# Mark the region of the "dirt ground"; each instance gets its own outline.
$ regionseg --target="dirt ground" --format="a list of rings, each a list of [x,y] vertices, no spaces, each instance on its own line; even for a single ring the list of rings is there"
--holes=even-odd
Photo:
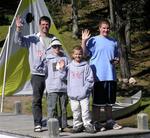
[[[7,96],[9,97],[5,97],[4,100],[3,112],[14,112],[15,110],[15,103],[16,101],[20,101],[21,103],[22,109],[22,113],[25,114],[31,114],[31,110],[32,100],[32,96]]]

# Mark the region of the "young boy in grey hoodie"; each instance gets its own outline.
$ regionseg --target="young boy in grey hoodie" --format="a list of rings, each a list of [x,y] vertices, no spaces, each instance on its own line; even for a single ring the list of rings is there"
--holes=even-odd
[[[61,50],[61,44],[56,38],[55,40],[51,42],[51,44],[49,48],[47,48],[46,57],[46,61],[45,63],[46,67],[45,72],[46,70],[46,87],[47,95],[48,115],[48,119],[50,118],[54,118],[55,116],[55,109],[58,99],[60,102],[60,111],[61,113],[59,121],[60,125],[61,131],[69,131],[69,128],[67,128],[67,114],[66,110],[67,102],[67,89],[66,80],[63,80],[62,76],[61,78],[61,74],[59,71],[59,63],[62,59],[64,61],[65,65],[67,65],[69,60],[68,59]]]
[[[73,59],[71,63],[67,65],[66,69],[67,75],[67,93],[69,97],[71,106],[71,109],[73,113],[73,127],[72,132],[74,133],[78,133],[83,131],[85,127],[85,131],[89,133],[94,133],[95,131],[93,126],[91,123],[91,119],[89,105],[89,99],[91,91],[92,91],[94,79],[93,81],[93,74],[91,69],[87,62],[83,60],[83,51],[81,47],[78,46],[74,48],[72,54],[72,59]],[[64,69],[63,62],[61,62],[60,65],[62,70]]]

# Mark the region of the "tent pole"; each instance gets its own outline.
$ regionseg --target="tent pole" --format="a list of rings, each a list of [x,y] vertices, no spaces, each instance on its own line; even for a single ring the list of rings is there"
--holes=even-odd
[[[8,56],[9,45],[10,41],[9,43],[10,39],[9,41],[10,31],[11,27],[12,29],[13,24],[15,21],[19,8],[23,0],[20,0],[20,3],[19,4],[16,12],[12,22],[10,26],[9,27],[8,33],[6,39],[5,43],[6,42],[7,43],[6,46],[6,55],[4,69],[3,84],[2,89],[1,104],[1,109],[0,109],[2,113],[3,111],[4,100],[5,92],[6,78],[6,70],[7,66]],[[3,46],[3,50],[4,52],[4,48]],[[1,54],[0,56],[1,58]]]
[[[5,92],[6,76],[6,70],[7,66],[8,54],[9,45],[10,41],[9,43],[10,28],[12,27],[13,23],[14,22],[18,12],[20,6],[23,0],[20,0],[19,7],[18,5],[17,12],[16,11],[15,15],[11,24],[11,26],[9,26],[8,34],[6,38],[6,39],[5,43],[7,41],[6,47],[7,45],[6,51],[6,55],[5,62],[4,71],[3,82],[2,91],[1,104],[1,109],[0,109],[2,113],[3,111],[4,97],[5,95],[4,96]],[[4,52],[4,48],[3,46],[3,50]]]
[[[10,38],[9,40],[10,32],[10,27],[11,29],[10,25],[9,28],[7,38],[7,43],[6,47],[7,45],[6,50],[6,54],[5,63],[4,70],[3,83],[2,92],[1,105],[1,112],[3,112],[3,108],[4,98],[5,91],[6,79],[6,73],[8,58],[8,54],[9,46],[9,42]]]

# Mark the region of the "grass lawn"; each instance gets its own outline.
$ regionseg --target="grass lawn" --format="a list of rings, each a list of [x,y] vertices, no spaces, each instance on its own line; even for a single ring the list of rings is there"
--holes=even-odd
[[[2,48],[2,47],[6,37],[8,30],[8,26],[0,26],[0,52]]]
[[[6,35],[8,31],[8,26],[0,26],[0,41],[3,41],[6,37]]]

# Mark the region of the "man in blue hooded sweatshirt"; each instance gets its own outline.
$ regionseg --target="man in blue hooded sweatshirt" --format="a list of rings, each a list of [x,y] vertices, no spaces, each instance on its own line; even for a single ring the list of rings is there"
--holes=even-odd
[[[99,21],[99,35],[94,36],[90,38],[90,33],[87,29],[83,31],[82,32],[82,47],[85,55],[87,55],[91,58],[89,62],[91,67],[93,71],[94,77],[95,83],[94,81],[93,101],[93,116],[95,127],[98,131],[103,131],[104,127],[99,123],[100,109],[102,107],[104,107],[106,115],[107,122],[106,123],[106,128],[109,129],[120,129],[123,127],[117,123],[117,122],[113,120],[112,111],[112,107],[114,103],[115,105],[116,99],[117,78],[115,66],[119,61],[119,46],[117,41],[109,36],[110,28],[110,24],[108,20],[104,19]]]

